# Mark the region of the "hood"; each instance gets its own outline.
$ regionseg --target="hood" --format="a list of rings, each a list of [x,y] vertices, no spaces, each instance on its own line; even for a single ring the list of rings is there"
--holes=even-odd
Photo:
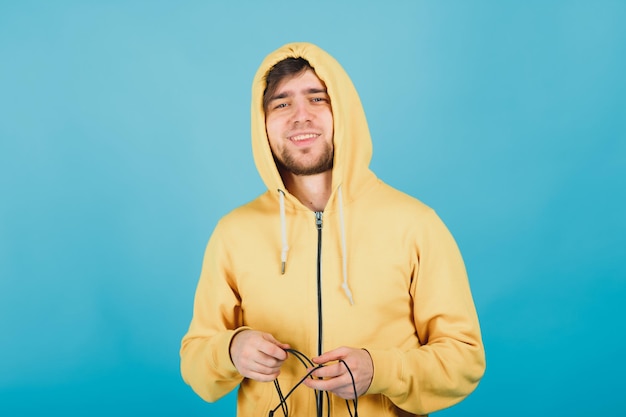
[[[374,177],[369,168],[372,152],[372,143],[366,119],[359,96],[348,75],[339,63],[325,51],[310,43],[289,43],[269,54],[264,60],[255,75],[252,87],[251,120],[251,131],[253,154],[256,166],[263,181],[270,191],[282,190],[291,201],[298,204],[287,192],[273,158],[266,133],[263,103],[263,95],[266,85],[265,77],[269,70],[278,62],[289,57],[301,57],[307,60],[314,69],[317,75],[325,84],[330,98],[334,124],[334,157],[332,177],[332,193],[328,204],[331,205],[339,187],[341,187],[344,203],[347,204],[357,196],[366,183]]]

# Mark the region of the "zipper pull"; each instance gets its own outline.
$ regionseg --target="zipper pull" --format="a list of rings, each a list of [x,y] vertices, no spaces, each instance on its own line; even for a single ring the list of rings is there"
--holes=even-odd
[[[316,221],[315,221],[317,229],[320,230],[322,229],[322,218],[323,212],[315,212]]]

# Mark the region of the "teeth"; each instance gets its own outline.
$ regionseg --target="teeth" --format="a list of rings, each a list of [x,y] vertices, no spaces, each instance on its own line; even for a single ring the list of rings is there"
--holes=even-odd
[[[300,141],[317,137],[319,135],[313,134],[304,134],[302,135],[298,135],[291,137],[291,140],[294,141]]]

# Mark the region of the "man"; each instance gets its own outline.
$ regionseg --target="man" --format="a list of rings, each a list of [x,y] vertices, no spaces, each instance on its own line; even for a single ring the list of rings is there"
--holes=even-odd
[[[184,379],[204,400],[215,401],[239,385],[238,416],[270,415],[274,412],[298,416],[325,415],[350,416],[345,399],[358,399],[358,411],[364,416],[419,416],[453,405],[472,393],[484,371],[485,363],[479,325],[462,258],[450,233],[432,209],[383,183],[368,169],[372,148],[366,119],[357,93],[345,71],[329,54],[309,43],[293,43],[280,48],[265,59],[255,76],[252,91],[252,145],[256,166],[269,191],[220,219],[208,244],[195,299],[192,322],[181,346],[181,371]],[[304,367],[293,349],[311,358],[312,363]],[[287,392],[303,379],[304,383],[287,396]],[[314,368],[311,378],[304,378]]]

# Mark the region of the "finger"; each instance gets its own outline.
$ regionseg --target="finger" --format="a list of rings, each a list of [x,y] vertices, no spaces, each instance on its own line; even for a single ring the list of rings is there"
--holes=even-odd
[[[254,364],[259,367],[277,370],[281,367],[285,360],[277,359],[276,357],[267,354],[260,350],[253,350],[246,358],[249,368]]]
[[[345,347],[340,347],[324,353],[321,355],[311,359],[314,363],[319,364],[323,364],[328,362],[337,360],[342,359],[349,353],[350,349]]]
[[[264,357],[260,352],[254,357],[246,358],[245,360],[239,363],[238,369],[241,375],[248,378],[263,381],[270,381],[276,378],[280,373],[280,364],[274,358]]]
[[[269,373],[269,374],[258,372],[249,371],[246,375],[242,375],[246,378],[261,382],[269,382],[274,380],[278,377],[280,373],[279,372]]]
[[[247,366],[248,372],[256,373],[266,375],[273,375],[277,376],[280,371],[280,365],[268,364],[264,362],[252,361]]]
[[[326,379],[315,379],[307,378],[303,383],[308,387],[320,391],[329,391],[346,399],[346,395],[351,398],[354,398],[354,394],[351,381],[345,374],[337,377]]]
[[[269,333],[265,333],[265,334],[267,337],[266,341],[267,340],[270,341],[275,344],[279,346],[286,346],[288,347],[289,345],[285,343],[283,343],[277,340],[273,335]]]
[[[345,367],[340,363],[334,363],[336,364],[327,365],[320,367],[312,373],[312,376],[318,378],[333,378],[344,374],[346,371]]]
[[[288,347],[290,345],[283,343],[279,342],[272,334],[268,333],[264,333],[263,336],[264,339],[278,346],[286,346]]]
[[[284,361],[287,357],[287,352],[285,352],[285,349],[289,349],[291,347],[288,344],[282,343],[276,340],[272,335],[268,333],[263,333],[263,340],[270,342],[259,347],[262,352],[279,360]]]
[[[272,359],[281,363],[287,359],[287,352],[280,347],[272,343],[263,343],[258,346],[258,349],[261,354],[268,358],[272,358]]]

